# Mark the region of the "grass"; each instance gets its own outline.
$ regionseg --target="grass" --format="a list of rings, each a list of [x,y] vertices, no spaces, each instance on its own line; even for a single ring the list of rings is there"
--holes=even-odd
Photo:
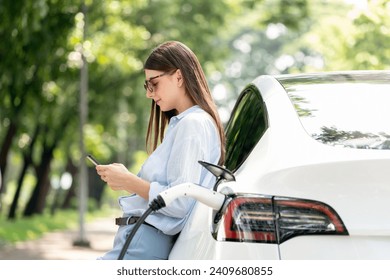
[[[21,218],[10,221],[0,216],[0,246],[9,244],[13,244],[17,242],[37,239],[46,233],[53,231],[77,228],[79,221],[79,213],[75,210],[64,210],[56,212],[53,216],[47,213],[29,218]],[[99,217],[104,217],[113,215],[113,210],[108,208],[86,213],[85,218],[87,222]]]

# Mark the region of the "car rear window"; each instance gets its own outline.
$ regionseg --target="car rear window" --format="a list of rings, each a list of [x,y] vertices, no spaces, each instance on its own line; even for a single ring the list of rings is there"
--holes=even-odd
[[[305,129],[312,137],[321,142],[330,145],[361,149],[390,149],[390,72],[372,72],[374,73],[346,74],[337,74],[312,77],[307,77],[284,80],[279,80],[287,91]]]
[[[226,157],[225,164],[228,169],[232,171],[236,170],[248,156],[261,137],[267,129],[267,119],[266,108],[256,86],[248,85],[241,94],[233,110],[225,129],[226,137]]]

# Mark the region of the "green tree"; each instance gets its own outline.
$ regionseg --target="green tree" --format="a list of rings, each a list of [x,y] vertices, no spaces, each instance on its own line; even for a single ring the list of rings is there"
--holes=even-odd
[[[390,51],[386,46],[390,44],[390,33],[389,24],[390,6],[387,0],[367,1],[367,5],[360,6],[356,3],[352,6],[336,0],[324,2],[312,1],[310,3],[311,17],[306,20],[305,25],[306,32],[299,37],[284,50],[295,58],[295,62],[288,71],[297,72],[328,71],[351,70],[374,70],[389,69],[390,63]]]
[[[216,1],[202,0],[185,1],[181,0],[125,0],[121,1],[107,0],[85,1],[88,6],[87,18],[82,18],[79,1],[38,0],[33,2],[2,0],[0,7],[0,36],[6,44],[0,44],[0,105],[1,127],[0,134],[0,167],[5,175],[11,152],[23,160],[16,170],[21,173],[9,172],[18,184],[9,216],[15,217],[18,206],[18,198],[24,185],[24,177],[29,172],[33,173],[37,180],[24,212],[27,216],[43,212],[50,189],[50,174],[58,175],[65,170],[78,166],[81,159],[78,147],[78,98],[81,45],[85,51],[89,69],[89,121],[84,130],[88,150],[104,162],[119,161],[131,166],[133,153],[144,148],[145,127],[148,120],[150,102],[144,97],[143,80],[143,62],[152,48],[167,40],[179,40],[184,42],[196,52],[207,74],[211,76],[225,67],[224,60],[231,54],[231,48],[245,33],[239,28],[256,29],[246,33],[264,38],[263,28],[273,22],[299,29],[301,18],[307,16],[306,1],[302,0],[279,1],[229,0]],[[81,30],[85,23],[87,27],[86,40],[82,38]],[[268,48],[275,48],[275,42],[270,42]],[[260,44],[254,47],[259,50],[264,46]],[[212,78],[211,86],[216,84]]]
[[[67,62],[65,48],[67,40],[66,35],[73,26],[73,19],[77,6],[72,6],[72,2],[62,3],[55,1],[40,0],[26,3],[19,1],[3,1],[0,11],[1,15],[0,32],[1,36],[7,44],[1,44],[0,57],[0,68],[2,75],[0,82],[0,94],[2,102],[1,119],[5,129],[3,141],[1,147],[0,163],[3,175],[7,168],[7,158],[11,148],[17,150],[27,148],[30,141],[35,143],[34,147],[38,147],[38,152],[31,151],[24,153],[24,165],[18,181],[23,183],[23,176],[31,163],[37,173],[37,182],[36,189],[42,189],[46,183],[51,154],[56,145],[57,138],[64,129],[65,122],[57,116],[62,114],[61,110],[67,114],[71,114],[70,108],[52,106],[59,100],[64,99],[54,81],[60,76],[66,75],[60,66]],[[40,198],[39,206],[34,207],[34,211],[40,211],[44,206],[45,199]],[[57,121],[59,127],[54,126]],[[37,135],[36,131],[42,133]],[[38,140],[31,137],[38,137]]]

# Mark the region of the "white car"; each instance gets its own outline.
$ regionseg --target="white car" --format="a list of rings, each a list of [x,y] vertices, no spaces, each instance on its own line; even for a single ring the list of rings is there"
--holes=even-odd
[[[245,88],[238,99],[226,127],[227,145],[226,167],[236,178],[220,179],[214,190],[227,194],[229,198],[220,211],[216,211],[198,202],[170,254],[170,259],[262,259],[266,260],[317,259],[390,259],[390,71],[352,71],[344,72],[272,76],[260,76]]]

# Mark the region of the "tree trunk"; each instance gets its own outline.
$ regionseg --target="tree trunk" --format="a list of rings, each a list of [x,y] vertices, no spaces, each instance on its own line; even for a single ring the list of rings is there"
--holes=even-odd
[[[1,146],[0,153],[0,169],[1,177],[3,181],[0,187],[0,211],[2,206],[1,200],[2,198],[2,193],[4,193],[6,188],[5,187],[4,180],[7,167],[7,163],[8,155],[12,145],[13,140],[17,132],[18,128],[18,117],[23,108],[25,104],[25,95],[27,94],[28,82],[24,86],[24,90],[21,91],[21,96],[15,93],[19,91],[15,87],[14,83],[11,83],[8,89],[12,102],[10,103],[12,104],[11,113],[8,117],[10,120],[10,124],[7,133]],[[36,73],[36,69],[32,75],[35,76]]]
[[[24,161],[23,165],[18,181],[17,189],[14,195],[13,201],[9,210],[8,219],[13,219],[16,217],[16,213],[18,206],[19,199],[22,188],[25,175],[27,172],[28,168],[32,163],[32,156],[34,148],[34,146],[38,137],[39,132],[40,128],[39,126],[36,126],[35,130],[32,136],[32,139],[27,152],[24,155]]]
[[[53,157],[53,153],[64,133],[68,124],[69,124],[70,117],[66,116],[63,116],[62,122],[58,125],[58,129],[56,130],[52,127],[49,129],[48,127],[44,128],[43,143],[43,148],[40,165],[37,169],[37,182],[32,195],[24,211],[24,216],[28,217],[37,214],[42,214],[46,203],[46,197],[49,192],[50,188],[49,178],[50,168],[51,161]],[[47,143],[48,135],[49,131],[54,134],[52,142],[49,146]],[[72,113],[69,109],[68,114]]]
[[[25,160],[20,174],[19,176],[17,188],[16,192],[15,192],[13,200],[9,210],[8,219],[11,220],[16,218],[16,212],[20,195],[22,188],[23,183],[25,175],[29,166],[31,162],[29,162],[26,160]]]
[[[40,165],[37,170],[37,181],[34,190],[24,211],[24,216],[27,217],[31,216],[35,214],[42,214],[45,206],[46,199],[49,189],[50,184],[48,182],[48,177],[50,170],[50,166],[51,160],[53,156],[53,147],[47,148],[42,153],[41,161]]]
[[[68,191],[66,193],[65,197],[61,206],[61,209],[68,209],[72,207],[71,203],[72,197],[73,199],[76,195],[75,188],[76,183],[76,178],[78,170],[77,166],[74,165],[70,157],[69,156],[67,165],[66,170],[68,172],[72,175],[72,184]]]
[[[11,122],[9,126],[5,137],[0,150],[0,168],[1,176],[4,180],[7,166],[7,162],[8,154],[10,150],[12,143],[12,141],[17,131],[17,127],[14,121],[12,119]],[[3,192],[4,186],[0,188],[0,194]]]

